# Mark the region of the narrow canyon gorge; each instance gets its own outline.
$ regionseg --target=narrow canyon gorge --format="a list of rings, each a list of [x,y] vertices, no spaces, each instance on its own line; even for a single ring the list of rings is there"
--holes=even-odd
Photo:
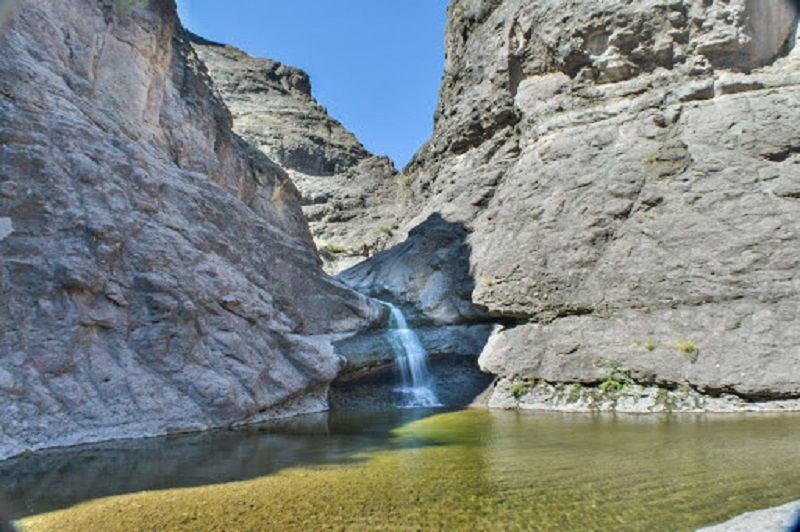
[[[427,352],[439,385],[474,389],[468,399],[488,407],[622,412],[800,410],[800,59],[796,3],[782,0],[653,0],[592,3],[575,1],[453,0],[448,9],[444,73],[432,137],[400,172],[387,157],[376,156],[314,99],[310,77],[299,69],[196,36],[181,26],[174,1],[44,0],[15,2],[3,31],[0,83],[0,459],[48,447],[245,425],[279,417],[322,411],[334,404],[393,364],[386,333],[392,304],[402,311]]]
[[[800,0],[448,0],[443,69],[432,134],[404,168],[370,150],[318,100],[311,77],[299,68],[194,34],[180,20],[177,0],[0,0],[0,466],[0,531],[8,518],[25,530],[262,530],[377,529],[697,530],[784,530],[798,525],[800,370]]]

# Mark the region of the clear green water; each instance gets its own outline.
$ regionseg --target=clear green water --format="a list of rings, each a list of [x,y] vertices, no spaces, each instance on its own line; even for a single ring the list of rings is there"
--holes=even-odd
[[[199,488],[163,490],[94,501],[25,521],[31,530],[80,530],[114,516],[107,529],[228,529],[235,530],[345,528],[608,530],[686,530],[724,520],[742,512],[800,499],[800,416],[601,416],[468,410],[430,415],[424,412],[402,414],[420,419],[399,418],[397,413],[364,417],[343,413],[308,429],[273,432],[220,433],[190,440],[155,440],[149,445],[176,445],[199,460],[195,468],[190,458],[153,485],[157,487],[209,484]],[[130,477],[139,474],[124,459],[120,465]],[[188,482],[180,477],[202,474],[207,482]],[[114,479],[113,467],[104,467],[104,480]],[[218,484],[238,477],[251,480]],[[12,500],[21,501],[25,496],[17,491]],[[129,451],[129,459],[138,460],[136,451]],[[217,459],[229,465],[213,468]],[[93,498],[89,489],[82,498]]]

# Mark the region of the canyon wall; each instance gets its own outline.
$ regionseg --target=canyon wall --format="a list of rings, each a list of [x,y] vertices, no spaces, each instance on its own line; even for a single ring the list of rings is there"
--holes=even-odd
[[[206,70],[177,18],[174,1],[43,0],[18,2],[0,42],[0,324],[0,458],[30,449],[114,438],[151,435],[231,425],[325,408],[328,383],[336,376],[343,360],[333,352],[332,342],[385,317],[385,310],[324,274],[301,209],[301,195],[281,167],[232,132],[231,115],[214,90]],[[353,147],[353,160],[365,154]]]
[[[465,234],[471,292],[442,292],[454,304],[438,303],[437,308],[478,308],[499,322],[480,357],[481,368],[500,377],[490,404],[508,404],[514,381],[594,384],[615,381],[688,388],[706,395],[732,394],[747,400],[800,397],[800,49],[796,48],[797,5],[785,0],[660,0],[593,2],[574,1],[452,0],[448,13],[446,64],[433,136],[407,167],[416,206],[403,223],[406,230],[422,227],[435,215]],[[462,265],[453,271],[435,257],[408,256],[399,245],[341,275],[355,287],[377,278],[398,299],[426,314],[424,301],[415,300],[433,277],[462,278]],[[384,273],[402,271],[395,284]],[[408,241],[426,237],[412,229]]]
[[[201,39],[180,28],[173,0],[29,0],[18,2],[0,37],[0,370],[0,458],[47,446],[205,429],[324,409],[329,384],[340,371],[389,364],[384,337],[369,328],[385,319],[386,309],[344,286],[399,303],[434,354],[480,355],[481,369],[498,376],[489,405],[518,404],[519,391],[531,389],[529,407],[544,404],[565,391],[557,385],[620,382],[688,389],[699,398],[729,394],[748,401],[800,398],[800,49],[796,48],[797,5],[783,0],[645,0],[638,2],[454,0],[449,7],[446,65],[433,136],[400,175],[387,159],[372,155],[313,99],[308,75],[297,69]],[[317,250],[332,273],[371,256],[334,279],[324,273]]]
[[[300,191],[302,207],[326,270],[334,274],[363,260],[382,248],[390,241],[409,195],[403,176],[398,176],[390,159],[370,154],[352,133],[331,117],[313,97],[309,76],[301,70],[270,59],[252,57],[237,48],[192,36],[193,46],[207,67],[219,94],[231,111],[234,131],[282,167]]]

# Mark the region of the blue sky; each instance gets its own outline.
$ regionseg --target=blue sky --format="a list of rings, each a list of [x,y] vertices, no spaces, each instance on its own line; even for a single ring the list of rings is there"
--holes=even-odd
[[[269,57],[303,69],[310,74],[315,97],[374,153],[390,156],[400,168],[429,137],[444,63],[444,29],[447,0],[225,0],[177,0],[182,20],[189,29],[206,38],[234,45],[255,56]]]

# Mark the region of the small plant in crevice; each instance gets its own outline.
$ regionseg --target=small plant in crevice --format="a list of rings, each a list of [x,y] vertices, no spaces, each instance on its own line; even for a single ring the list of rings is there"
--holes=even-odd
[[[454,6],[453,11],[453,17],[456,19],[461,19],[466,13],[466,9],[464,5],[460,2],[459,2]]]
[[[493,278],[485,278],[482,280],[482,284],[487,287],[492,287],[496,285],[497,281]]]
[[[350,251],[348,247],[325,241],[317,241],[316,244],[319,254],[323,259],[331,261],[336,259],[335,255],[337,254],[346,253]]]
[[[700,354],[699,347],[695,343],[688,341],[684,340],[676,343],[675,347],[684,354],[691,363],[695,363],[698,359]]]
[[[113,12],[120,14],[126,14],[134,10],[139,9],[145,8],[149,6],[151,0],[114,0],[113,5]]]
[[[347,148],[355,148],[360,146],[360,142],[356,138],[355,136],[351,135],[346,135],[339,140],[340,144]]]
[[[644,157],[643,162],[648,165],[651,165],[656,163],[658,159],[657,160],[657,156],[655,153],[651,153],[649,154],[648,154]]]
[[[579,382],[575,382],[569,387],[568,402],[576,402],[581,396],[581,392],[584,386]]]
[[[635,350],[642,349],[652,352],[656,349],[657,345],[655,342],[649,340],[643,343],[638,341],[634,341],[630,346],[630,348]]]
[[[261,150],[260,145],[258,141],[252,138],[242,138],[246,145],[248,150],[249,150],[255,154],[262,154]]]
[[[395,182],[398,186],[403,187],[408,187],[412,183],[413,179],[412,177],[405,174],[400,173],[395,176]]]
[[[620,381],[609,379],[602,382],[599,386],[600,390],[605,393],[612,392],[617,392],[621,390],[623,385]]]
[[[620,384],[620,386],[627,384],[628,385],[632,385],[636,383],[632,376],[630,368],[620,366],[620,362],[612,359],[607,361],[606,380],[605,382],[615,382]]]
[[[530,376],[521,378],[516,376],[509,386],[509,392],[514,399],[518,400],[522,397],[530,392],[536,384],[536,380],[535,376],[531,375]]]

